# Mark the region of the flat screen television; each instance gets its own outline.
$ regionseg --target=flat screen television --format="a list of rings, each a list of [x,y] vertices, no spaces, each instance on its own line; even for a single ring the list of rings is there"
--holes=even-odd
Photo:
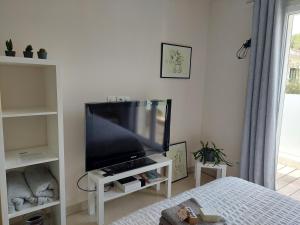
[[[104,168],[110,166],[132,160],[158,153],[163,153],[168,150],[169,145],[170,133],[171,107],[171,100],[152,100],[150,101],[113,102],[106,103],[87,103],[85,106],[86,130],[86,171]]]

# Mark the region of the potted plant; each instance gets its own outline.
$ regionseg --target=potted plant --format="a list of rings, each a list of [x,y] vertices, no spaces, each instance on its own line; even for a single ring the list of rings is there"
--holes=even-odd
[[[27,45],[26,49],[25,50],[24,52],[23,50],[23,54],[25,58],[33,58],[33,49],[31,45]]]
[[[37,53],[38,54],[38,58],[41,59],[47,59],[47,51],[45,49],[41,48]]]
[[[44,218],[42,214],[39,214],[35,215],[31,215],[27,220],[26,218],[25,225],[43,225],[44,223]]]
[[[226,157],[225,152],[224,154],[223,149],[217,148],[215,144],[212,142],[211,141],[211,146],[209,142],[208,143],[207,141],[205,145],[203,141],[201,141],[202,148],[199,150],[193,153],[195,160],[199,160],[205,164],[208,162],[212,162],[215,164],[213,165],[218,165],[221,163],[223,163],[229,166],[232,166],[232,163],[231,163],[225,159]]]
[[[6,46],[7,50],[5,52],[6,56],[14,57],[16,53],[17,52],[13,51],[13,44],[11,39],[10,39],[6,41]]]

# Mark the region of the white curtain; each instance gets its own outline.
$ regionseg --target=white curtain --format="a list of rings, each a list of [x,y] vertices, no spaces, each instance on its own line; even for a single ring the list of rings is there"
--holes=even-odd
[[[277,133],[281,96],[284,50],[284,35],[285,6],[286,0],[255,0],[253,12],[252,38],[251,55],[248,84],[247,98],[246,105],[243,142],[241,156],[241,168],[240,173],[242,178],[275,190],[275,182],[278,144]]]

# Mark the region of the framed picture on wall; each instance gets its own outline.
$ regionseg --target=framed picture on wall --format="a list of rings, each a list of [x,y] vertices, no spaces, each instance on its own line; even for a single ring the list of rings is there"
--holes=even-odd
[[[168,158],[172,159],[173,163],[172,164],[172,181],[174,182],[182,179],[188,177],[187,158],[187,148],[186,141],[182,142],[181,142],[173,144],[170,145],[169,150],[166,154]]]
[[[162,43],[161,46],[161,66],[160,77],[163,78],[169,78],[186,79],[190,79],[191,67],[192,47],[180,45],[170,44],[166,43]]]

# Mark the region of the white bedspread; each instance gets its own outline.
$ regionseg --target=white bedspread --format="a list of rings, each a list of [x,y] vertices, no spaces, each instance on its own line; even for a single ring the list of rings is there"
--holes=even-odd
[[[273,191],[240,179],[239,178],[227,177],[209,183],[201,187],[190,190],[174,197],[154,204],[139,210],[134,213],[115,222],[111,225],[158,225],[161,211],[167,208],[178,204],[192,197],[196,198],[203,207],[212,207],[225,218],[228,225],[300,225],[300,202],[284,196]]]

